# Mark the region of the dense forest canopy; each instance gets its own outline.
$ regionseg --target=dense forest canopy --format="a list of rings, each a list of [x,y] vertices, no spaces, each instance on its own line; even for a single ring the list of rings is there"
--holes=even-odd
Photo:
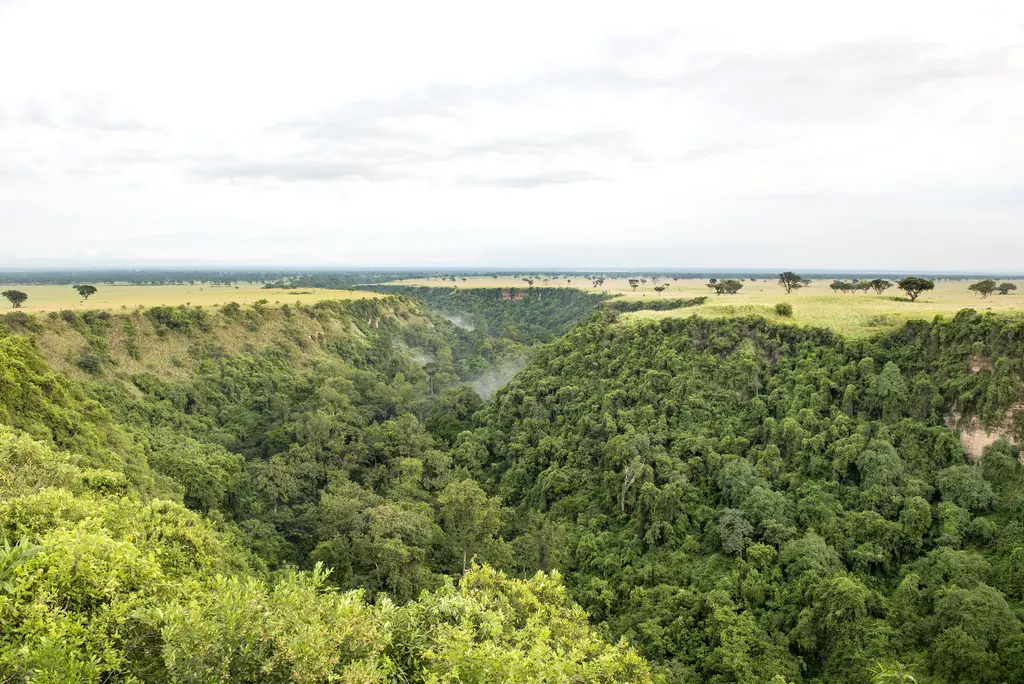
[[[1024,323],[969,311],[862,341],[752,318],[620,322],[601,295],[564,289],[522,288],[523,297],[448,287],[402,290],[400,296],[302,306],[159,307],[122,314],[70,312],[0,316],[0,670],[17,681],[648,682],[890,682],[901,671],[933,684],[1024,682],[1024,474],[1017,446],[1024,436]],[[1008,435],[969,459],[954,430],[992,427]],[[470,384],[513,361],[528,365],[487,401]]]
[[[478,329],[493,336],[500,336],[528,343],[548,341],[567,332],[572,326],[596,309],[607,296],[572,288],[525,287],[521,288],[496,288],[420,287],[388,285],[365,286],[375,291],[409,296],[424,302],[429,309],[452,321],[461,327]]]

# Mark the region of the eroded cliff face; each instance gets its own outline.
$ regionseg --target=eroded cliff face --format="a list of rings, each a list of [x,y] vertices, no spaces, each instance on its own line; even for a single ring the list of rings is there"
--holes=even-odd
[[[975,416],[964,416],[955,409],[946,416],[946,425],[957,434],[966,455],[976,462],[980,460],[985,448],[1001,439],[1007,439],[1016,446],[1021,446],[1024,442],[1021,438],[1024,425],[1024,400],[1013,405],[1006,411],[1002,420],[995,424],[984,424]],[[972,355],[969,359],[969,367],[972,374],[985,371],[992,372],[994,368],[990,360],[982,356]],[[1024,452],[1020,458],[1024,464]]]
[[[979,461],[985,448],[999,440],[1005,438],[1011,441],[1015,446],[1021,446],[1022,442],[1019,437],[1020,425],[1024,423],[1024,402],[1020,402],[1007,410],[1003,421],[996,425],[983,425],[977,417],[964,417],[954,410],[946,418],[946,425],[957,434],[965,453],[975,462]],[[1020,459],[1024,464],[1024,453]]]

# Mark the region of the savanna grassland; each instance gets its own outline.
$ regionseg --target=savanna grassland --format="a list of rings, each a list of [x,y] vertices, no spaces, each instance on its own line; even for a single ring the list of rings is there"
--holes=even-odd
[[[318,301],[366,298],[377,296],[370,292],[336,289],[303,288],[293,289],[265,289],[260,282],[244,282],[234,286],[203,284],[168,284],[146,285],[97,283],[97,292],[86,300],[71,286],[48,284],[14,284],[0,283],[0,290],[15,289],[29,295],[20,309],[27,312],[42,312],[66,310],[101,310],[114,311],[139,307],[190,305],[195,306],[212,306],[236,302],[240,304],[251,304],[264,299],[273,304],[296,303],[311,304]],[[7,301],[0,301],[0,307],[8,306]]]
[[[630,287],[628,278],[606,278],[599,288],[582,275],[545,279],[534,276],[534,287],[577,287],[588,292],[619,296],[625,299],[689,299],[704,296],[709,297],[706,305],[663,311],[640,311],[625,314],[626,319],[650,320],[668,317],[697,315],[710,318],[750,315],[762,316],[774,321],[829,328],[847,336],[860,338],[882,331],[893,330],[909,320],[931,320],[937,315],[952,316],[962,309],[1017,314],[1024,311],[1024,281],[1014,280],[1019,291],[1006,295],[994,294],[984,299],[968,290],[971,280],[935,280],[935,289],[922,294],[916,302],[911,302],[895,286],[879,296],[873,292],[835,293],[829,288],[830,280],[816,280],[809,286],[787,295],[774,279],[744,280],[743,287],[737,294],[716,296],[707,286],[707,279],[683,278],[658,278],[657,285],[667,285],[662,293],[655,292],[656,285],[649,277],[634,290]],[[526,288],[527,284],[520,278],[508,277],[470,276],[453,283],[437,279],[412,279],[391,283],[435,287],[456,286],[460,288]],[[774,305],[786,301],[793,305],[793,315],[787,318],[776,315]]]

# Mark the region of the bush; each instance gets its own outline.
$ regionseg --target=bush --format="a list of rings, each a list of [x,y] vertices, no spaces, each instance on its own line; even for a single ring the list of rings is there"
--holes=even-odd
[[[16,311],[0,316],[0,330],[5,330],[11,332],[16,332],[25,331],[33,333],[38,333],[43,331],[43,326],[35,317],[30,314]]]
[[[98,374],[101,372],[103,363],[103,358],[97,354],[91,353],[84,353],[80,358],[76,360],[75,365],[79,368],[91,374]]]
[[[614,300],[603,303],[603,308],[621,312],[630,312],[644,310],[667,310],[692,307],[702,305],[707,301],[708,297],[702,296],[690,299],[683,299],[679,298],[671,299],[631,300]]]
[[[789,303],[777,303],[774,308],[776,315],[783,317],[791,317],[793,313],[793,306]]]
[[[184,306],[173,307],[169,306],[159,306],[150,308],[145,312],[152,322],[158,335],[162,336],[169,331],[177,332],[189,335],[197,331],[204,331],[208,329],[208,321],[205,312],[201,310]]]

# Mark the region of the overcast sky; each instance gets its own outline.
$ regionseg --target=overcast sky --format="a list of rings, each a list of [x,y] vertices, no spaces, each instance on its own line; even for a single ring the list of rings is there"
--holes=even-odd
[[[0,0],[0,267],[206,265],[679,267],[762,267],[1024,271],[1024,2],[972,0],[676,2],[406,2],[154,0]]]

